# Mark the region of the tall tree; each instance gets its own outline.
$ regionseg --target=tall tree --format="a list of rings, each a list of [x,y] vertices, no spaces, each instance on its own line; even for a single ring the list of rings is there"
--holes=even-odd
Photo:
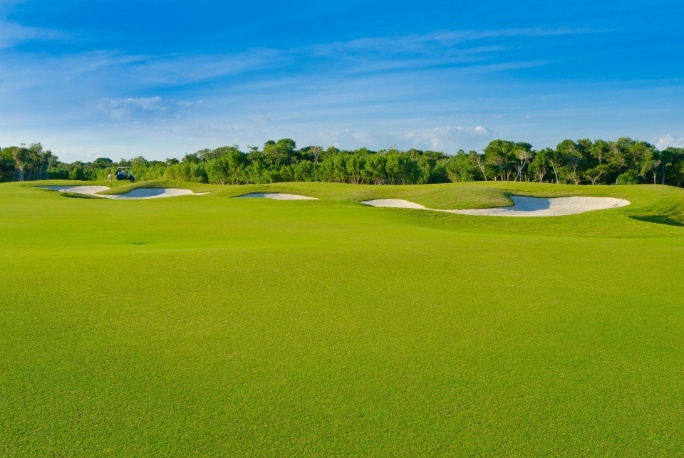
[[[11,148],[5,148],[0,150],[0,181],[7,181],[12,180],[15,172],[15,163]]]
[[[581,180],[580,167],[584,159],[584,145],[566,139],[557,145],[556,152],[557,157],[561,162],[563,166],[567,169],[568,175],[575,185],[579,184]]]
[[[449,179],[453,182],[460,182],[475,181],[475,174],[479,171],[472,155],[466,154],[463,150],[459,150],[456,154],[448,159],[446,168]]]
[[[486,162],[484,154],[480,154],[475,151],[471,150],[469,154],[471,158],[477,167],[480,171],[484,180],[484,181],[488,181],[487,177],[486,168]]]
[[[554,156],[554,151],[548,148],[545,148],[536,153],[529,166],[529,169],[534,173],[535,177],[539,182],[543,182],[545,177],[549,171],[552,167],[552,163]]]
[[[524,169],[533,157],[533,153],[531,150],[531,145],[527,145],[528,148],[523,147],[519,147],[513,152],[518,160],[515,165],[516,171],[516,177],[514,181],[522,180],[522,174]]]
[[[515,161],[514,151],[516,150],[516,145],[514,142],[503,140],[493,140],[483,150],[487,164],[491,165],[495,172],[495,176],[502,180],[508,180],[512,171],[511,168],[511,162]]]

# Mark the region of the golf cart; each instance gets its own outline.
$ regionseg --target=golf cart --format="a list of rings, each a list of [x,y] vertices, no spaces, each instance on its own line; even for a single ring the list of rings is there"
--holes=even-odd
[[[135,182],[135,178],[131,171],[130,172],[130,167],[118,167],[115,172],[114,176],[117,181],[123,181],[128,180],[126,181]]]

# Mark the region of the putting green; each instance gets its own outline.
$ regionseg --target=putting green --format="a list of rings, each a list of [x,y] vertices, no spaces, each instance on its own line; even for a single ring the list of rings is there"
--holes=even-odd
[[[157,186],[185,188],[210,195],[132,201],[78,198],[32,187],[49,183],[0,185],[0,455],[120,456],[255,455],[678,455],[683,447],[684,284],[680,280],[684,256],[684,191],[664,186],[581,187],[511,183],[384,187],[307,183],[224,187],[184,183],[143,183],[118,187],[112,193]],[[359,201],[396,198],[443,209],[509,206],[512,194],[544,197],[599,196],[630,200],[630,206],[556,218],[501,218],[365,207]],[[250,193],[279,193],[312,196],[320,200],[286,201],[229,198]]]

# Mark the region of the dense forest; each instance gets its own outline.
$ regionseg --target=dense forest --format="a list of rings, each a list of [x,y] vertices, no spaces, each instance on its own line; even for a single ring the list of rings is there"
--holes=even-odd
[[[48,149],[37,143],[0,149],[0,181],[15,181],[51,179],[104,180],[118,167],[130,167],[137,180],[167,179],[219,184],[269,183],[291,181],[319,181],[376,184],[406,184],[475,181],[529,181],[578,184],[626,184],[651,183],[684,186],[684,148],[670,148],[660,151],[649,143],[622,137],[616,141],[564,140],[555,147],[536,150],[528,143],[497,140],[490,142],[482,152],[460,150],[454,155],[433,151],[388,149],[375,152],[364,148],[351,151],[313,146],[298,149],[291,138],[265,142],[263,148],[251,147],[244,153],[236,145],[201,150],[178,159],[172,158],[165,161],[147,160],[141,156],[116,162],[108,158],[99,158],[91,162],[63,163]]]

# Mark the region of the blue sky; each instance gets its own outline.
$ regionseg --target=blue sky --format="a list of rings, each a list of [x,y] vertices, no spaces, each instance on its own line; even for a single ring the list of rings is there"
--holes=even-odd
[[[319,1],[99,0],[0,0],[0,147],[39,141],[66,161],[143,156],[151,160],[178,157],[205,147],[238,144],[241,148],[284,137],[293,138],[299,146],[313,145],[380,149],[390,147],[432,149],[453,153],[460,148],[480,150],[495,137],[531,143],[538,148],[554,145],[566,138],[614,139],[625,135],[661,146],[684,146],[684,2],[668,0],[634,1],[433,1]]]

